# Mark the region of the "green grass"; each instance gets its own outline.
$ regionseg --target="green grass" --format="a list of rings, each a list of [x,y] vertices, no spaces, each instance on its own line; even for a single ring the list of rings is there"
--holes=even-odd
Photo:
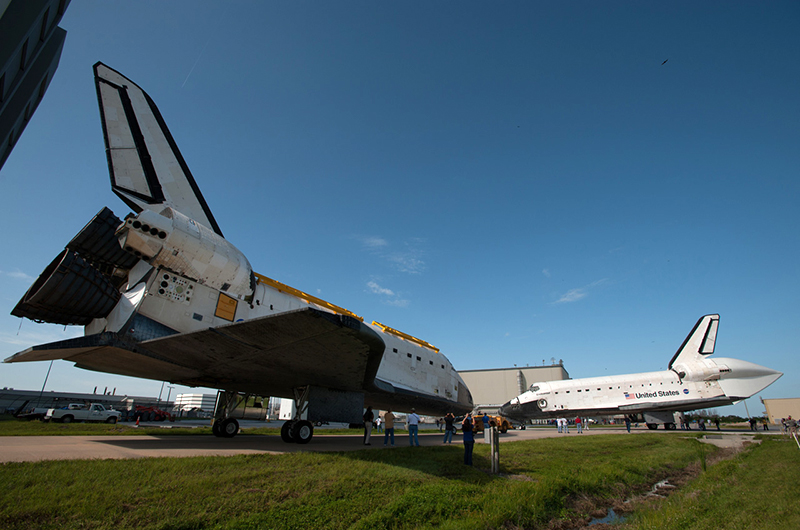
[[[800,528],[800,482],[797,477],[797,472],[800,467],[800,451],[794,441],[784,436],[763,436],[761,444],[741,453],[733,459],[721,462],[711,467],[695,481],[663,502],[638,510],[629,524],[620,528],[642,530],[742,530],[757,529],[762,530]]]
[[[331,453],[303,453],[194,458],[10,463],[0,466],[0,528],[11,530],[34,528],[118,529],[123,528],[173,529],[340,528],[413,528],[478,529],[508,527],[543,528],[553,519],[584,516],[575,500],[591,497],[600,501],[618,499],[648,489],[651,484],[697,460],[696,441],[677,436],[650,433],[633,436],[608,435],[509,442],[501,445],[501,467],[505,476],[493,476],[481,470],[489,469],[488,447],[479,443],[475,449],[475,468],[463,466],[461,446],[408,448]]]
[[[57,422],[46,422],[37,420],[29,421],[16,419],[10,416],[1,416],[0,421],[0,436],[59,436],[130,435],[163,434],[167,433],[171,435],[188,434],[211,434],[211,427],[181,428],[179,422],[171,423],[165,422],[164,426],[171,426],[171,429],[163,429],[159,427],[135,427],[135,423],[122,422],[115,424],[74,422],[65,424]]]

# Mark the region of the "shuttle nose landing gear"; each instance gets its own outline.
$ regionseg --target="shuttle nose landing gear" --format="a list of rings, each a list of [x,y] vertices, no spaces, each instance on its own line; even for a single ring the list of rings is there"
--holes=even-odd
[[[239,422],[234,418],[230,417],[236,408],[246,397],[236,392],[224,391],[218,391],[217,400],[212,427],[212,434],[217,437],[232,438],[239,432]]]
[[[293,419],[285,422],[281,429],[281,437],[284,442],[304,444],[309,443],[313,436],[313,424],[307,420],[301,419],[308,406],[308,402],[309,386],[304,388],[294,389],[294,397],[295,413]]]
[[[212,426],[212,432],[215,436],[219,437],[232,438],[239,432],[239,424],[237,420],[233,418],[228,418],[220,421],[215,420]]]

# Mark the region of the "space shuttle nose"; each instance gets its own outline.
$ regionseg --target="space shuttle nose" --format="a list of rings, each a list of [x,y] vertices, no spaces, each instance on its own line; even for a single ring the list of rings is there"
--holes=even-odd
[[[515,418],[520,418],[524,416],[520,402],[518,398],[514,398],[500,407],[498,410],[498,415],[514,419]]]

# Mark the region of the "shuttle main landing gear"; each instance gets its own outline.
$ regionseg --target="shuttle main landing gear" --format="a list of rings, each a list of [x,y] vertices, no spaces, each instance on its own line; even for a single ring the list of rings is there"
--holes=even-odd
[[[309,387],[294,389],[294,397],[295,413],[293,419],[285,422],[281,429],[281,437],[284,442],[304,444],[309,443],[313,436],[313,425],[310,421],[301,419],[308,407],[308,401]]]

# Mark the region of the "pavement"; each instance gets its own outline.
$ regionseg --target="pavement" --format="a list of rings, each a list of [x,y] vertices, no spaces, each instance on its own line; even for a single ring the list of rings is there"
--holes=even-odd
[[[32,462],[50,460],[98,459],[130,459],[155,457],[228,456],[243,454],[280,454],[296,452],[330,452],[364,450],[392,450],[392,447],[383,447],[383,433],[373,434],[370,446],[365,446],[361,435],[324,435],[324,428],[317,428],[311,442],[305,445],[284,443],[278,435],[239,435],[233,438],[219,438],[209,435],[173,435],[165,428],[165,435],[99,436],[0,436],[0,462]],[[500,442],[568,436],[589,436],[603,434],[626,435],[625,429],[595,427],[578,434],[572,429],[569,434],[558,433],[555,428],[537,428],[510,431],[500,435]],[[744,435],[740,432],[715,432],[707,434],[708,439],[721,443],[729,439],[736,444]],[[423,433],[418,436],[422,446],[442,446],[443,433]],[[396,431],[395,440],[396,448],[409,447],[407,431]],[[686,434],[686,431],[657,431],[665,435]],[[633,435],[652,431],[645,428],[631,430]],[[454,436],[453,445],[461,446],[461,436]],[[479,432],[476,436],[476,443],[483,443],[483,435]]]

